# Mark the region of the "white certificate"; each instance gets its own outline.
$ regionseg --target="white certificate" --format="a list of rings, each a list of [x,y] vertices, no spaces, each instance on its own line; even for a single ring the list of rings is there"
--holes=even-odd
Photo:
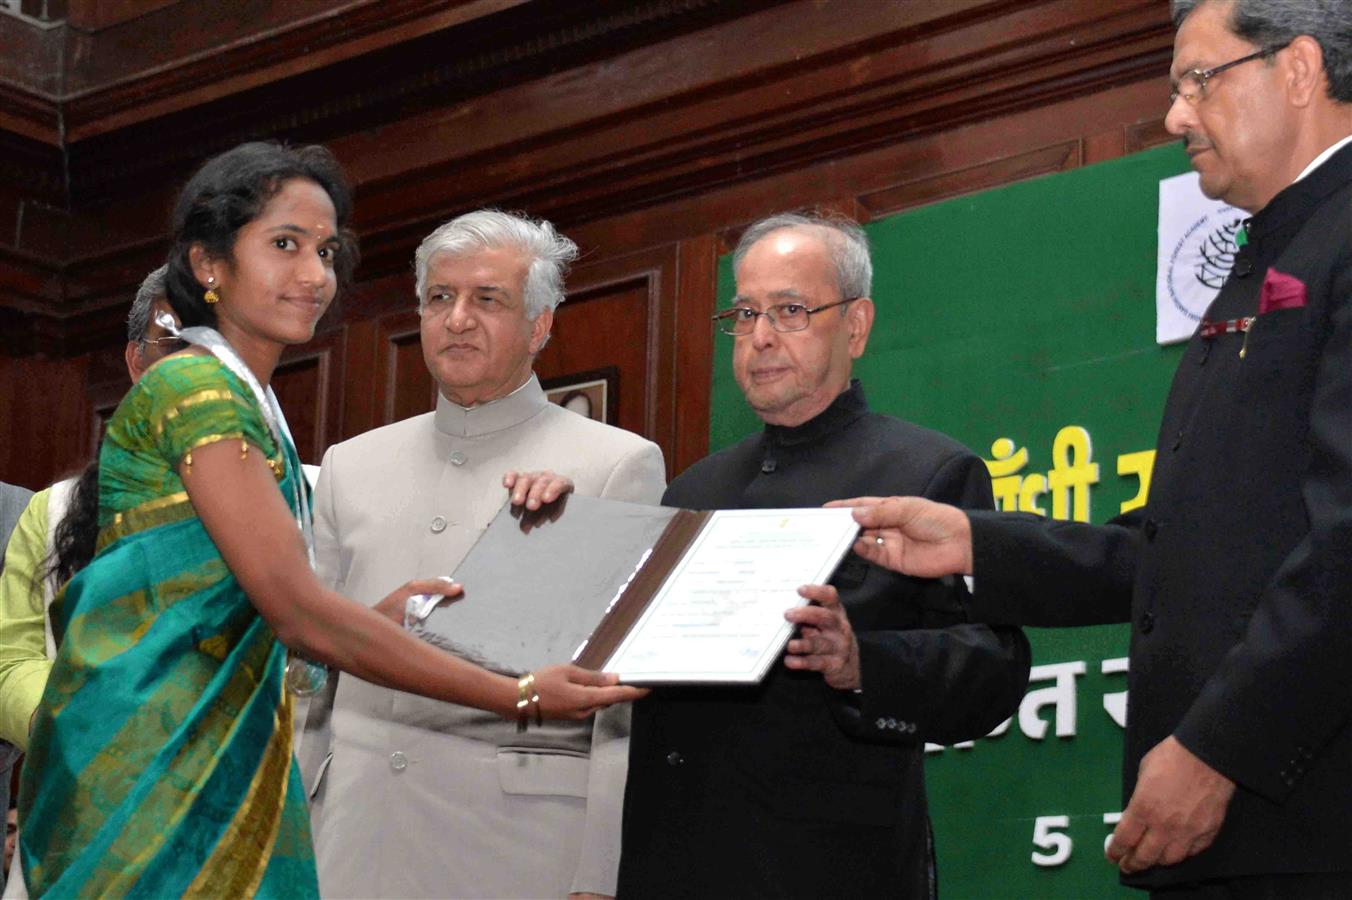
[[[603,668],[618,674],[625,683],[756,683],[781,653],[793,627],[783,616],[788,609],[807,603],[796,591],[801,585],[827,582],[859,532],[849,509],[726,510],[715,512]]]

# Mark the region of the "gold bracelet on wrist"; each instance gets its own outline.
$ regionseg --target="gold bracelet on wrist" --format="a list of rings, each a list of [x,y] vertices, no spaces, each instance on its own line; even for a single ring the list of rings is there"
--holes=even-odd
[[[539,695],[533,673],[528,673],[517,680],[518,689],[517,714],[517,733],[526,732],[533,709],[535,724],[539,727],[543,722]]]

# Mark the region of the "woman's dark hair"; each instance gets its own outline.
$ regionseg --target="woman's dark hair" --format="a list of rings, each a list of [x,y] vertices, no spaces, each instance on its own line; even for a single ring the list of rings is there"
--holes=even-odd
[[[99,492],[98,483],[99,465],[97,454],[80,475],[73,489],[63,518],[53,533],[53,549],[36,572],[34,590],[40,593],[42,584],[49,578],[58,589],[88,564],[94,555],[98,533]]]
[[[189,180],[178,197],[172,219],[172,246],[169,254],[166,287],[167,297],[182,326],[216,325],[215,311],[203,300],[204,289],[193,273],[189,253],[193,245],[201,244],[210,258],[232,260],[237,233],[244,226],[258,217],[268,202],[293,178],[312,180],[326,192],[334,205],[340,245],[335,261],[339,291],[349,285],[358,257],[356,237],[348,227],[352,213],[351,193],[339,163],[326,148],[316,145],[293,148],[272,142],[244,143],[207,161]]]

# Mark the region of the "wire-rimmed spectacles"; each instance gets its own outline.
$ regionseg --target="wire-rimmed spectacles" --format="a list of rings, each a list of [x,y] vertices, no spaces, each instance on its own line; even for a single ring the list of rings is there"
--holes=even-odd
[[[1193,69],[1183,74],[1175,84],[1170,96],[1169,102],[1171,107],[1181,97],[1190,105],[1195,106],[1206,99],[1206,90],[1209,80],[1221,72],[1249,61],[1269,57],[1288,46],[1287,42],[1279,45],[1264,48],[1256,52],[1208,69]]]
[[[800,303],[786,303],[774,305],[763,311],[741,306],[732,307],[715,314],[712,318],[723,333],[733,336],[743,336],[751,334],[755,329],[757,317],[766,316],[774,330],[783,333],[788,333],[805,330],[809,325],[812,314],[849,303],[860,298],[852,297],[810,308]]]
[[[187,341],[179,337],[169,335],[156,338],[140,338],[137,342],[144,349],[146,345],[155,345],[162,355],[167,355],[184,349],[189,345]]]

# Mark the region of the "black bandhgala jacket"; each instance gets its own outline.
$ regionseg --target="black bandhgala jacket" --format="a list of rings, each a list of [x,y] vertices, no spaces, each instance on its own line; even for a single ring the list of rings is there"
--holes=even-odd
[[[968,623],[961,580],[919,580],[876,568],[850,553],[833,578],[859,641],[862,693],[832,691],[817,673],[790,671],[778,661],[759,687],[661,688],[634,706],[618,895],[630,898],[692,897],[925,897],[931,894],[932,862],[922,768],[923,741],[948,743],[982,736],[1014,712],[1026,689],[1029,648],[1019,629]],[[694,465],[670,485],[663,503],[693,509],[814,507],[834,499],[865,495],[914,494],[971,507],[991,508],[990,478],[982,461],[952,439],[912,424],[869,412],[857,381],[822,414],[798,428],[773,427]]]
[[[1352,469],[1352,146],[1346,146],[1255,214],[1230,276],[1205,316],[1214,323],[1254,317],[1249,331],[1192,338],[1179,365],[1164,412],[1147,506],[1112,526],[1095,527],[996,514],[973,515],[975,593],[971,613],[980,620],[1045,626],[1131,621],[1129,709],[1123,766],[1124,798],[1130,797],[1141,756],[1169,735],[1239,785],[1214,846],[1177,866],[1155,868],[1123,881],[1140,886],[1161,886],[1251,874],[1352,871]],[[1266,283],[1277,308],[1260,314]]]

